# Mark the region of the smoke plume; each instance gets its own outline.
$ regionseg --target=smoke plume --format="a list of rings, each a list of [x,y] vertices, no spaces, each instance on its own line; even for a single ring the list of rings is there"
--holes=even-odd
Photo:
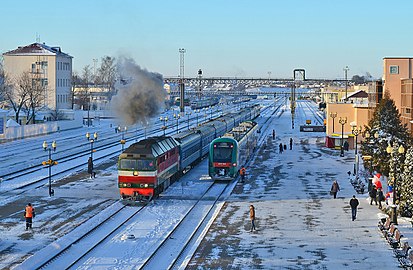
[[[145,124],[153,117],[158,115],[162,108],[163,110],[166,93],[163,87],[163,76],[158,73],[153,73],[141,68],[132,58],[120,57],[118,60],[118,73],[121,79],[118,85],[118,93],[112,99],[112,108],[116,114],[126,125],[130,125],[138,123]]]

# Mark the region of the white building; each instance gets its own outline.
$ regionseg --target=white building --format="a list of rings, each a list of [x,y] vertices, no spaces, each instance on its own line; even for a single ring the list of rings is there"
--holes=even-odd
[[[35,43],[7,52],[3,54],[4,60],[4,68],[7,75],[10,79],[17,79],[24,72],[28,72],[32,75],[32,80],[39,80],[44,89],[44,106],[50,109],[71,109],[71,89],[72,67],[72,56],[62,52],[60,47],[50,47],[44,44],[38,43]]]

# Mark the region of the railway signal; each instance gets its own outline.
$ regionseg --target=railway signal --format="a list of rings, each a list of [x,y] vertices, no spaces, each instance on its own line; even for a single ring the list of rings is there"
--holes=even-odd
[[[48,151],[48,160],[42,162],[42,165],[46,166],[47,165],[49,169],[49,195],[50,197],[54,195],[54,191],[51,187],[51,167],[58,164],[58,162],[53,160],[51,156],[52,149],[54,151],[56,151],[57,145],[56,141],[53,141],[50,147],[46,141],[44,141],[42,146],[45,151]]]

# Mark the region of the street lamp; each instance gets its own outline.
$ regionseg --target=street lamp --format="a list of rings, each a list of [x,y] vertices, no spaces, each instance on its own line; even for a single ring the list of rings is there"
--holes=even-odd
[[[397,214],[396,195],[396,184],[398,175],[396,175],[396,171],[395,169],[393,180],[393,205],[391,206],[392,210],[392,221],[395,225],[399,224],[397,222]],[[397,160],[395,159],[393,154],[395,149],[389,144],[387,148],[386,147],[386,152],[390,154],[393,160],[393,161],[395,165]],[[402,155],[402,153],[403,155],[405,150],[403,146],[404,145],[399,145],[401,146],[398,149],[398,153]],[[399,172],[398,172],[399,174],[401,173]]]
[[[361,134],[362,130],[362,129],[361,125],[357,130],[357,126],[356,123],[352,122],[351,124],[352,128],[352,133],[355,137],[355,159],[354,174],[356,174],[358,175],[359,164],[358,149],[357,145],[358,141],[358,135]]]
[[[344,152],[343,143],[344,137],[343,139],[344,135],[344,126],[347,122],[347,117],[340,117],[339,119],[339,123],[340,123],[342,127],[341,144],[341,151],[340,156],[343,157],[344,157]]]
[[[49,171],[49,195],[50,197],[54,195],[54,191],[51,187],[51,168],[53,165],[57,165],[59,163],[56,161],[52,160],[51,155],[51,150],[56,151],[57,144],[56,141],[53,141],[51,145],[51,147],[49,147],[48,143],[45,141],[44,141],[42,146],[45,151],[48,151],[48,159],[47,161],[43,161],[42,164],[43,165],[45,166],[48,165]]]
[[[119,125],[118,129],[120,133],[121,131],[122,137],[120,141],[121,146],[122,144],[122,153],[124,149],[124,144],[126,143],[125,136],[126,131],[127,133],[127,126],[124,126],[123,130]]]
[[[189,126],[190,122],[190,118],[191,112],[189,111],[187,111],[186,114],[188,118],[188,125],[187,126],[189,131],[190,127]]]
[[[90,149],[90,156],[93,162],[93,151],[94,153],[93,147],[93,143],[98,139],[98,135],[97,132],[94,132],[93,137],[92,139],[91,136],[89,132],[87,132],[86,135],[87,140],[89,141],[91,146]]]
[[[180,115],[178,112],[178,114],[174,114],[173,116],[176,120],[176,133],[178,134],[179,125],[179,121]]]
[[[163,121],[163,126],[161,128],[163,131],[163,136],[165,136],[165,132],[167,128],[166,123],[168,121],[168,117],[164,116],[166,117],[162,117],[161,115],[160,120]]]
[[[333,120],[333,126],[332,133],[334,133],[335,121],[334,121],[337,116],[337,112],[334,113],[330,112],[330,116]]]

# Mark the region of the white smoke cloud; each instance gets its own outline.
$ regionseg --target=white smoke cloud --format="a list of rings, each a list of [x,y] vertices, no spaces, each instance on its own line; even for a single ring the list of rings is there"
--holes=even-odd
[[[163,87],[164,83],[162,74],[150,72],[137,65],[133,59],[125,57],[120,57],[118,60],[118,73],[122,80],[118,85],[118,93],[112,99],[112,108],[116,114],[126,125],[130,125],[138,123],[146,124],[150,118],[157,116],[164,107],[166,92]]]

